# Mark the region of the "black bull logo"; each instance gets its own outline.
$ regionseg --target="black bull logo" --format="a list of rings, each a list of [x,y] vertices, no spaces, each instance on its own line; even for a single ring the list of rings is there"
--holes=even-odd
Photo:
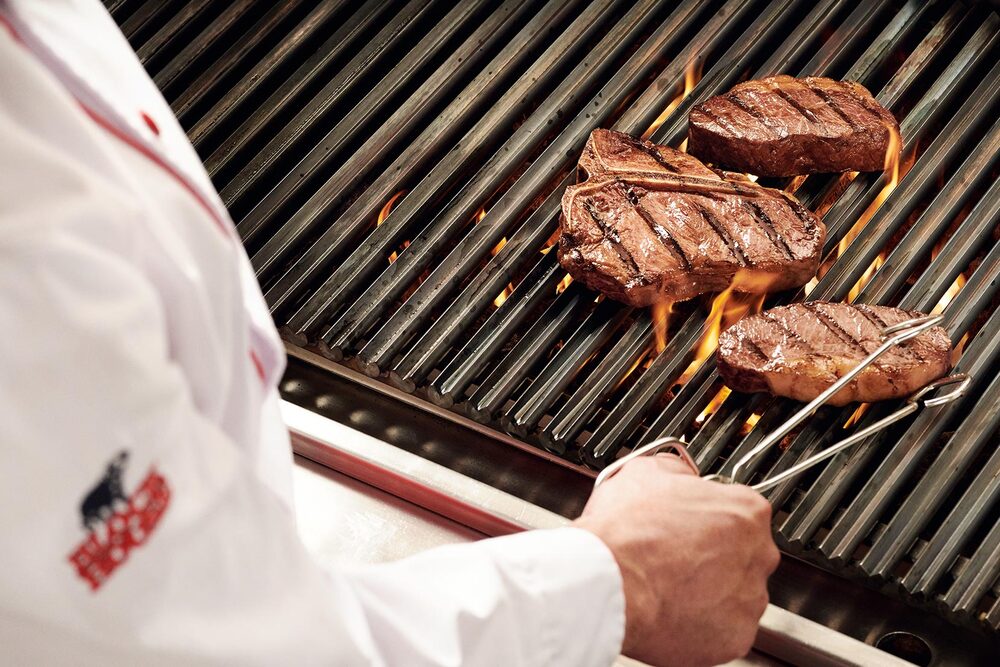
[[[108,520],[115,512],[117,502],[128,506],[128,500],[124,492],[122,480],[125,466],[128,459],[128,452],[122,451],[109,463],[101,480],[85,497],[80,508],[84,528],[92,532],[95,527]]]

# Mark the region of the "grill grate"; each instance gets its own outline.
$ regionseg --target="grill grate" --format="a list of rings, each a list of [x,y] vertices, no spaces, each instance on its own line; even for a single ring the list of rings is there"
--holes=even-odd
[[[704,471],[721,472],[793,409],[791,401],[765,396],[724,395],[712,356],[692,367],[708,318],[708,301],[677,305],[664,349],[656,353],[651,313],[610,302],[566,280],[551,249],[563,190],[591,128],[612,127],[678,147],[692,105],[745,79],[782,72],[859,80],[901,120],[904,161],[895,184],[890,173],[768,181],[790,189],[828,224],[828,268],[807,297],[887,304],[928,311],[941,304],[952,341],[965,345],[957,369],[973,374],[977,384],[964,401],[921,416],[832,459],[825,467],[771,490],[776,534],[785,551],[982,628],[1000,629],[1000,390],[997,295],[1000,266],[997,219],[1000,214],[1000,17],[981,5],[910,0],[731,1],[570,0],[445,3],[441,0],[211,3],[108,0],[109,8],[185,126],[234,217],[285,339],[557,454],[581,470],[606,464],[631,443],[683,432]],[[759,476],[782,471],[842,434],[854,408],[825,408],[779,451],[754,463]],[[769,296],[768,306],[806,298],[802,291]],[[888,408],[873,406],[857,423],[877,420]]]

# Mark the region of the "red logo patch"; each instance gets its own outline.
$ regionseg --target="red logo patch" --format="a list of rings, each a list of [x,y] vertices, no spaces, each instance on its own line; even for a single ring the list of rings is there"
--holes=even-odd
[[[101,507],[101,512],[88,514],[88,509],[95,506],[95,497],[99,500],[108,495],[108,476],[94,489],[84,502],[84,524],[90,531],[88,537],[69,555],[69,561],[94,591],[98,590],[114,571],[126,561],[131,550],[145,543],[165,512],[170,500],[170,490],[165,478],[153,468],[135,492],[129,498],[120,498],[110,494],[112,500]],[[102,531],[92,525],[97,513],[100,517],[100,522],[106,528]],[[114,462],[108,470],[114,470]],[[115,500],[119,501],[115,510]]]

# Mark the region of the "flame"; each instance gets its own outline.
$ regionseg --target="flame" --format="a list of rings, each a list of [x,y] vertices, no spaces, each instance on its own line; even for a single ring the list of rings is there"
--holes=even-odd
[[[967,281],[964,275],[959,274],[946,292],[940,299],[930,313],[934,315],[941,314],[953,300],[958,293]]]
[[[614,391],[621,387],[625,382],[640,365],[643,365],[653,348],[651,347],[646,347],[637,357],[628,370],[616,384],[612,391]]]
[[[655,342],[655,349],[658,354],[665,349],[667,341],[667,335],[673,303],[669,301],[658,302],[652,305],[651,313]]]
[[[782,277],[778,274],[740,269],[734,276],[728,288],[714,298],[703,332],[695,351],[695,358],[681,375],[676,384],[686,384],[706,359],[714,353],[718,345],[718,339],[721,332],[748,314],[755,314],[761,311],[765,299],[772,286]]]
[[[815,276],[804,286],[804,292],[807,297],[815,288],[819,282],[819,278]]]
[[[701,79],[703,63],[696,58],[687,64],[684,76],[683,87],[680,91],[653,123],[642,135],[642,139],[649,139],[662,125],[691,92]]]
[[[556,288],[556,293],[560,294],[566,290],[570,285],[573,281],[572,277],[567,273],[559,283]]]
[[[838,258],[844,254],[850,244],[857,236],[871,218],[897,186],[900,180],[914,163],[915,159],[915,152],[911,151],[904,164],[901,160],[901,144],[898,132],[894,127],[888,127],[890,139],[888,143],[884,163],[884,174],[887,182],[875,199],[839,243],[837,253]],[[855,177],[857,172],[851,172]]]
[[[508,284],[500,294],[493,301],[494,305],[498,308],[507,300],[514,290],[514,287],[512,283],[508,283]]]
[[[477,224],[483,220],[486,216],[486,212],[485,207],[481,207],[474,215],[474,223]]]
[[[380,211],[377,219],[376,226],[377,227],[382,225],[389,215],[397,200],[407,192],[406,190],[401,190],[393,195],[386,203]],[[394,251],[389,255],[388,260],[389,264],[392,264],[398,258],[398,253]],[[404,250],[409,245],[409,241],[404,241],[403,246]]]
[[[551,251],[553,247],[557,244],[560,238],[561,234],[561,227],[557,227],[552,234],[546,241],[541,251],[542,254],[546,254]]]
[[[858,407],[852,414],[844,424],[842,428],[847,429],[857,424],[870,407],[870,403],[861,403]]]
[[[740,433],[741,436],[745,436],[749,434],[755,427],[761,418],[761,414],[757,413],[752,413],[747,419],[741,428]]]
[[[503,237],[491,251],[491,256],[495,256],[504,248],[508,241],[506,237]]]
[[[852,304],[861,292],[867,285],[878,270],[885,262],[886,254],[884,252],[879,254],[866,270],[862,276],[850,290],[846,300]]]
[[[694,421],[700,427],[710,415],[714,414],[725,401],[732,392],[728,387],[723,386],[715,396],[714,396]]]

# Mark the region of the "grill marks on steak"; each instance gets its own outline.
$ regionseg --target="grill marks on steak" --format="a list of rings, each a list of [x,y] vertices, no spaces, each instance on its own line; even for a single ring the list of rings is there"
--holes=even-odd
[[[855,82],[834,80],[821,77],[794,78],[785,74],[740,83],[726,94],[711,98],[693,108],[689,115],[689,152],[704,161],[727,168],[767,176],[788,176],[825,172],[860,171],[879,171],[883,169],[894,133],[898,138],[899,126],[892,114],[877,102],[867,89]]]
[[[820,302],[806,302],[772,309],[739,321],[720,335],[717,356],[719,373],[731,389],[746,392],[766,392],[803,401],[810,401],[849,371],[882,343],[882,329],[923,314],[889,307]],[[951,343],[944,328],[934,327],[920,335],[889,350],[831,399],[830,405],[843,405],[856,401],[867,402],[905,397],[932,381],[945,375],[951,368]]]
[[[751,275],[767,274],[768,289],[774,291],[800,286],[815,274],[825,235],[825,226],[794,199],[749,182],[726,180],[689,155],[616,132],[599,129],[593,132],[578,166],[587,181],[569,188],[563,196],[559,261],[575,279],[618,300],[640,307],[660,301],[678,301],[728,287],[738,270]]]

